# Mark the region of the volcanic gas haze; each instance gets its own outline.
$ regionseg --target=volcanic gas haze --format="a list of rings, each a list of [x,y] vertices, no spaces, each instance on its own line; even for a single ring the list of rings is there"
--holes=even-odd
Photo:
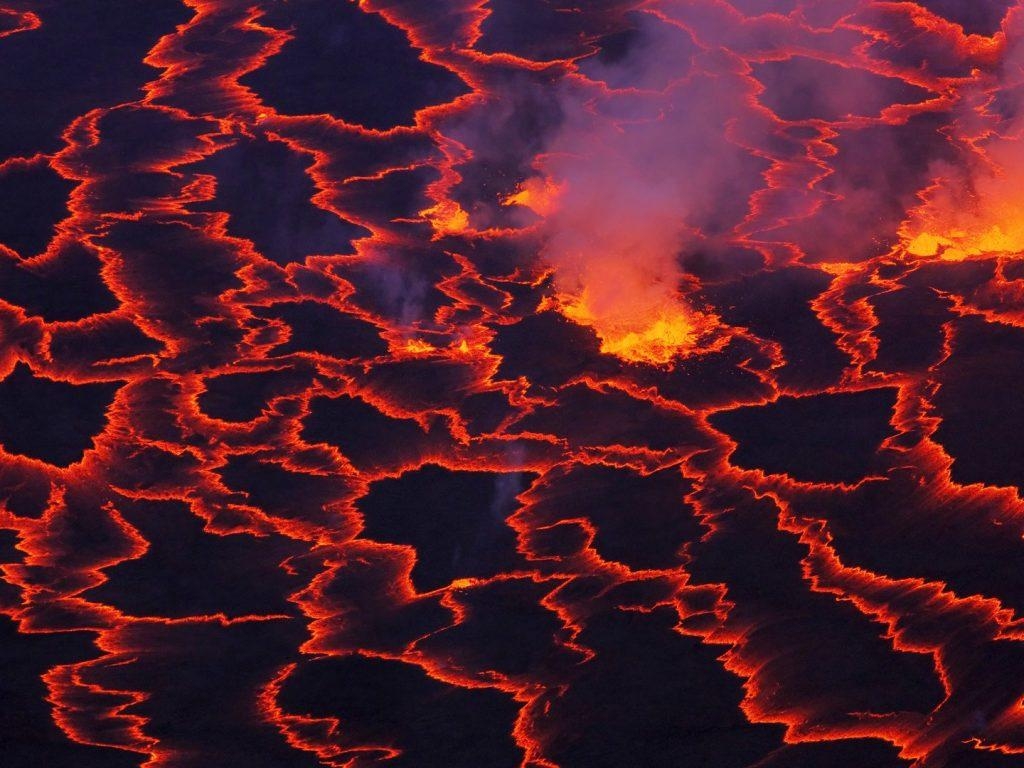
[[[679,286],[683,278],[676,254],[689,233],[673,203],[679,199],[678,190],[646,184],[630,158],[611,157],[610,152],[597,163],[588,163],[584,157],[548,158],[560,178],[573,177],[564,182],[555,198],[519,200],[539,214],[549,208],[544,224],[548,237],[544,255],[553,266],[557,296],[555,304],[569,319],[594,328],[601,339],[601,350],[637,362],[664,363],[696,344],[702,331],[711,324],[710,319],[690,307],[681,296]],[[617,164],[616,183],[605,182],[610,163]]]
[[[572,321],[594,328],[603,351],[632,362],[668,364],[675,356],[693,351],[716,324],[716,318],[686,298],[691,286],[679,262],[684,254],[699,248],[721,228],[725,201],[738,197],[729,180],[742,176],[746,151],[729,138],[729,120],[750,105],[742,99],[750,85],[732,80],[729,71],[691,73],[691,56],[678,54],[681,49],[696,50],[686,31],[641,13],[637,39],[623,58],[610,63],[584,60],[578,74],[568,79],[556,92],[563,119],[534,165],[538,175],[527,180],[505,203],[525,206],[542,218],[543,256],[552,269],[556,296],[553,304]]]
[[[0,768],[340,768],[1020,768],[1024,761],[1024,405],[1024,195],[1021,191],[1022,0],[0,0],[0,154]]]
[[[933,167],[934,183],[920,195],[922,201],[900,229],[910,255],[956,261],[988,254],[1024,252],[1024,188],[1020,183],[1024,168],[1024,155],[1019,144],[1024,130],[1021,89],[1024,84],[1024,48],[1021,44],[1021,35],[1024,31],[1024,8],[1016,7],[1009,12],[1004,23],[1004,31],[993,47],[995,63],[989,71],[978,72],[958,93],[957,118],[950,128],[950,139],[956,143],[960,156],[957,162],[936,162]]]

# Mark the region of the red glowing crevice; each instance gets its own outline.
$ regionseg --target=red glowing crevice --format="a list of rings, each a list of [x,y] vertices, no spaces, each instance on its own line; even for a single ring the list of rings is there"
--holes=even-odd
[[[76,320],[56,319],[5,292],[0,303],[4,377],[21,364],[50,383],[116,387],[83,456],[63,466],[10,448],[0,452],[1,528],[12,533],[14,556],[0,570],[15,597],[2,605],[24,634],[89,633],[93,657],[51,666],[42,676],[55,725],[74,743],[144,755],[149,768],[218,760],[199,737],[166,738],[152,712],[177,686],[147,665],[204,666],[201,645],[265,623],[274,652],[245,687],[248,727],[325,766],[430,763],[429,748],[402,730],[382,739],[347,730],[347,712],[291,711],[290,685],[308,664],[355,658],[404,665],[444,690],[495,694],[513,708],[505,720],[515,762],[525,768],[562,766],[565,703],[609,656],[599,645],[605,620],[677,621],[668,641],[710,647],[741,689],[731,704],[751,727],[781,725],[779,746],[874,738],[919,768],[953,765],[961,748],[1008,755],[1024,753],[1019,690],[985,664],[986,653],[1011,660],[1024,636],[1012,592],[962,588],[941,570],[906,577],[864,563],[840,514],[884,483],[904,483],[906,537],[929,547],[926,521],[948,505],[978,518],[978,538],[1021,535],[1024,506],[1016,487],[956,480],[956,450],[942,442],[939,400],[969,319],[989,330],[1024,328],[1015,243],[984,235],[1007,231],[1005,185],[989,172],[1017,138],[991,105],[1020,84],[1006,72],[1019,9],[991,36],[972,33],[915,3],[804,3],[801,11],[753,14],[725,2],[600,3],[596,9],[564,9],[594,22],[563,58],[490,49],[492,2],[359,2],[358,9],[402,31],[421,61],[456,75],[472,92],[416,111],[410,126],[371,128],[328,114],[289,115],[239,80],[302,38],[267,21],[272,3],[187,0],[193,18],[162,36],[144,60],[156,72],[135,101],[90,110],[66,126],[60,151],[0,161],[0,172],[46,166],[75,188],[43,254],[0,253],[19,273],[46,282],[84,248],[116,306]],[[728,175],[710,211],[686,194],[685,253],[637,254],[628,263],[661,266],[655,300],[624,290],[624,304],[593,301],[612,276],[628,285],[633,277],[553,249],[585,179],[569,145],[636,160],[628,131],[650,140],[694,124],[682,106],[717,92],[714,128],[687,134],[718,152],[707,169]],[[202,536],[288,542],[302,552],[261,565],[300,584],[280,596],[288,611],[190,611],[183,618],[138,615],[89,594],[152,548],[126,509],[175,502],[202,521]],[[220,179],[197,166],[226,148],[258,139],[281,143],[306,163],[311,207],[368,231],[337,250],[286,263],[231,230],[231,212],[214,210]],[[433,547],[375,538],[373,500],[422,471],[493,475],[492,524],[480,541],[508,540],[508,568],[481,577],[459,549],[440,586],[419,584]],[[783,469],[745,464],[745,438],[718,425],[724,415],[880,391],[894,392],[884,437],[863,448],[871,468],[857,478],[808,479],[798,456],[779,449]],[[924,691],[905,708],[862,701],[857,690],[815,688],[801,673],[800,623],[819,613],[872,641],[871,650],[899,670],[928,666]],[[914,94],[855,112],[824,98],[782,117],[757,69],[796,61]],[[591,69],[606,37],[631,25],[691,40],[690,68],[657,84],[610,85]],[[845,159],[859,140],[891,159],[901,132],[920,125],[939,161],[906,168],[896,207],[883,208]],[[813,329],[761,315],[724,286],[801,269],[826,286],[801,307]],[[936,298],[931,359],[903,366],[885,356],[903,326],[886,301],[915,289]],[[603,475],[644,488],[680,483],[651,524],[657,553],[609,544],[609,515],[639,522],[644,499],[609,499]],[[522,148],[493,124],[496,109],[541,95],[579,119]],[[784,553],[795,576],[778,596],[751,588],[759,576],[729,571],[755,546]],[[949,187],[967,172],[991,179],[965,234],[950,226]],[[0,38],[46,27],[47,13],[7,9]],[[252,383],[262,400],[241,416],[232,412],[231,379]],[[495,635],[489,613],[503,607],[522,617]],[[809,666],[842,659],[843,647],[824,641]],[[621,222],[604,216],[601,232],[618,234]],[[820,344],[838,364],[807,352]]]

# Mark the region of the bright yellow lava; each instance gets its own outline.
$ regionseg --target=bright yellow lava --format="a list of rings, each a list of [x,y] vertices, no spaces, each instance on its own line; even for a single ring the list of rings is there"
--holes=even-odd
[[[430,354],[437,351],[435,347],[427,342],[419,339],[411,339],[405,342],[405,351],[414,354]]]
[[[922,233],[913,238],[907,245],[907,252],[918,257],[937,257],[949,261],[961,261],[971,257],[1002,253],[1012,253],[1024,251],[1024,225],[1013,227],[1006,231],[998,223],[985,230],[973,232],[962,230],[953,230],[944,235],[938,235],[927,232]]]
[[[950,185],[937,187],[926,195],[924,203],[899,230],[908,254],[924,258],[935,257],[949,261],[958,261],[975,257],[1024,252],[1024,189],[1018,181],[1024,165],[1015,142],[998,141],[987,150],[995,169],[987,173],[979,171],[973,177],[970,192],[950,188]]]
[[[560,309],[565,316],[577,323],[593,328],[601,341],[600,348],[602,352],[614,355],[629,362],[666,365],[679,355],[688,352],[696,346],[707,320],[677,303],[667,302],[659,306],[645,309],[633,315],[595,316],[588,307],[586,292],[579,299],[562,299]]]
[[[419,215],[427,219],[436,233],[440,235],[453,235],[462,233],[468,230],[470,223],[468,214],[457,202],[445,200],[430,208],[420,211]]]
[[[546,217],[555,209],[563,188],[548,178],[532,177],[521,183],[516,193],[510,195],[502,200],[502,205],[519,205],[527,208],[539,216]]]
[[[600,341],[600,350],[628,362],[665,366],[681,355],[692,352],[715,319],[695,311],[682,301],[673,288],[682,279],[673,252],[684,232],[674,212],[655,218],[651,227],[639,223],[637,231],[594,218],[603,209],[584,194],[573,197],[569,185],[538,174],[522,182],[515,192],[502,200],[503,204],[524,207],[546,220],[550,237],[547,256],[554,267],[554,283],[559,294],[546,304],[571,320],[594,330]]]

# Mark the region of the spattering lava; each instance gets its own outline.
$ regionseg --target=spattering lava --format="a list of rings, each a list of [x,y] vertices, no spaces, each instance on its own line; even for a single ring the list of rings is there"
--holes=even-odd
[[[699,344],[716,322],[715,317],[691,309],[678,292],[679,287],[666,281],[666,275],[682,279],[670,249],[652,257],[626,247],[616,247],[621,226],[614,228],[609,238],[601,236],[606,230],[606,223],[594,221],[592,227],[577,219],[574,223],[580,234],[570,236],[573,241],[587,242],[590,248],[573,253],[559,252],[553,278],[558,293],[542,302],[542,307],[555,309],[574,322],[594,330],[600,342],[600,350],[631,363],[667,365],[677,358],[697,350]],[[534,176],[522,183],[517,191],[503,200],[504,205],[519,205],[540,218],[541,233],[548,218],[557,221],[561,202],[568,185],[543,176]],[[642,237],[636,239],[637,247],[644,247],[649,240]],[[652,271],[651,264],[665,266]],[[591,236],[591,228],[598,236]]]
[[[578,296],[560,295],[553,304],[568,318],[581,325],[593,328],[600,340],[600,350],[629,362],[666,365],[678,357],[694,351],[712,323],[712,319],[687,309],[681,301],[668,299],[662,302],[635,307],[621,307],[611,311],[594,311],[589,291],[584,289]]]

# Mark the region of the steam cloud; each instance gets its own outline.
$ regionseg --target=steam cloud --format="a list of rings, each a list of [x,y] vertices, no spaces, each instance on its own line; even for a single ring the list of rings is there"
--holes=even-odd
[[[680,295],[685,278],[679,255],[740,222],[751,190],[738,189],[736,179],[760,179],[756,170],[751,174],[752,155],[730,136],[730,124],[737,114],[751,111],[749,82],[721,68],[713,76],[693,68],[691,58],[701,55],[686,31],[646,13],[640,14],[636,37],[625,56],[614,62],[583,62],[583,74],[567,79],[556,92],[564,119],[536,163],[539,176],[529,180],[511,201],[530,207],[543,217],[544,257],[554,270],[555,285],[567,315],[594,327],[607,350],[648,362],[662,362],[696,342],[706,319]]]
[[[1019,182],[1024,172],[1024,154],[1020,150],[1020,139],[1024,131],[1024,44],[1024,8],[1016,7],[1010,10],[1003,23],[1003,39],[998,64],[991,71],[971,80],[959,93],[956,115],[949,134],[959,148],[958,161],[933,164],[934,184],[921,195],[923,203],[902,227],[911,253],[921,256],[941,255],[945,259],[956,260],[988,253],[1024,251],[1024,190]]]

